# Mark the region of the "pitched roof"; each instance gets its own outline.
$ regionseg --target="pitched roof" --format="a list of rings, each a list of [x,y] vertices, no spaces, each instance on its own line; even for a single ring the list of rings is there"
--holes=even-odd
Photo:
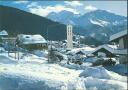
[[[110,37],[110,41],[114,41],[117,40],[122,37],[128,35],[128,31],[127,30],[123,30],[125,31],[122,31],[113,35]]]
[[[116,52],[115,51],[115,49],[106,44],[104,45],[102,45],[96,48],[92,53],[98,52],[99,50],[103,48],[108,51],[112,53]]]
[[[92,52],[92,53],[96,53],[97,52],[101,49],[104,49],[108,51],[113,54],[118,55],[126,55],[127,54],[127,50],[125,49],[118,49],[118,47],[114,45],[110,45],[106,44],[104,45],[102,45],[98,47],[93,51]]]
[[[4,31],[0,31],[0,36],[7,36],[8,35],[7,31],[3,30]]]
[[[18,36],[18,41],[19,39],[20,43],[25,44],[43,44],[48,42],[44,39],[45,38],[40,35],[29,35],[21,34],[19,35]]]

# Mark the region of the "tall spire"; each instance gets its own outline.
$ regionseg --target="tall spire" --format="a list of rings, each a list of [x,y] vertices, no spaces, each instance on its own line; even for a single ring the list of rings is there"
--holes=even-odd
[[[73,36],[72,32],[73,26],[70,24],[68,24],[67,27],[67,47],[68,49],[72,49],[73,47],[73,39],[72,41]]]

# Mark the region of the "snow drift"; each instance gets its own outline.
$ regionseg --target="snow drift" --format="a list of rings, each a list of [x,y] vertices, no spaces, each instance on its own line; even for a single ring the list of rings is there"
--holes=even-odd
[[[12,59],[6,56],[0,56],[0,90],[111,90],[126,90],[127,88],[127,78],[126,76],[122,76],[113,72],[111,72],[102,67],[93,67],[85,66],[85,68],[83,68],[73,65],[68,65],[71,67],[69,68],[65,66],[61,66],[57,64],[48,64],[46,60],[39,57],[31,54],[30,56],[30,54],[26,56],[17,63],[13,63],[13,62],[17,62]],[[70,69],[72,68],[80,68],[78,69]],[[32,63],[34,62],[39,62],[37,63]]]
[[[80,75],[80,78],[82,76],[87,77],[91,76],[95,78],[101,78],[110,79],[110,74],[109,73],[111,72],[107,71],[104,67],[89,67],[85,69]]]

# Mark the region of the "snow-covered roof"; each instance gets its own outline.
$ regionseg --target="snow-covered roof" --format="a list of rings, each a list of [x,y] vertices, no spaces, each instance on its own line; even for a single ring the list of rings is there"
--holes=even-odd
[[[122,31],[113,35],[110,37],[110,41],[118,40],[120,38],[124,36],[128,35],[128,31],[127,30],[123,30],[125,31]]]
[[[117,49],[119,47],[116,45],[111,45],[107,44],[105,45],[113,49]]]
[[[3,30],[4,31],[0,31],[0,36],[7,36],[8,35],[7,31]]]
[[[25,44],[43,44],[48,42],[44,39],[45,38],[40,35],[28,35],[20,34],[19,36],[18,34],[18,38],[20,42],[20,43]]]
[[[68,52],[69,53],[75,54],[80,51],[81,51],[86,54],[87,54],[93,51],[94,50],[96,49],[89,46],[85,46],[87,47],[79,48],[75,48]]]
[[[106,45],[102,45],[98,47],[93,51],[91,52],[94,53],[98,51],[103,48],[112,53],[113,54],[120,55],[124,54],[122,55],[127,54],[127,50],[125,49],[118,49],[117,45],[112,45],[104,44]]]
[[[96,48],[92,53],[94,53],[98,51],[103,48],[112,53],[115,53],[115,50],[118,49],[114,47],[117,47],[115,45],[111,45],[105,44],[106,45],[102,45]]]

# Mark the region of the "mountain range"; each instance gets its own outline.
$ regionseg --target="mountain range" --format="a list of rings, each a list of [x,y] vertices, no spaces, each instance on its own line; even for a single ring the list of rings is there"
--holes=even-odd
[[[53,12],[47,15],[47,18],[51,19],[51,20],[59,22],[65,24],[72,24],[75,28],[76,26],[77,28],[76,30],[76,27],[74,33],[75,32],[81,35],[88,36],[95,38],[100,41],[104,42],[104,43],[109,41],[109,38],[111,35],[123,30],[127,29],[127,17],[122,16],[118,15],[115,14],[108,11],[102,10],[97,10],[93,11],[86,13],[82,15],[79,14],[75,14],[71,12],[67,11],[62,11],[58,13],[55,13]]]
[[[87,44],[89,43],[92,44],[101,44],[106,43],[109,41],[109,37],[113,34],[123,30],[127,29],[127,17],[122,16],[103,10],[98,10],[83,14],[84,15],[77,14],[71,13],[73,12],[65,11],[65,10],[58,13],[54,13],[54,12],[51,13],[46,17],[39,16],[16,8],[5,6],[0,6],[0,30],[6,30],[11,36],[15,36],[18,34],[40,34],[46,38],[46,39],[53,40],[65,40],[66,38],[66,26],[67,24],[71,24],[74,26],[73,29],[74,34],[78,34],[84,36],[85,36],[85,41],[83,40],[81,40]],[[91,39],[88,39],[89,38]]]

